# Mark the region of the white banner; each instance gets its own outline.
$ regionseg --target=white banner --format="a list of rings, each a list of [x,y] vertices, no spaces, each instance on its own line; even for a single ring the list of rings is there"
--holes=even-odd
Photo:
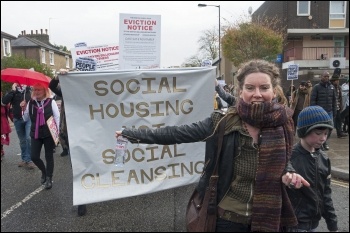
[[[84,47],[79,47],[71,48],[71,52],[73,61],[73,67],[81,71],[89,71],[112,70],[117,70],[119,67],[119,46],[116,44],[110,44],[108,45],[99,45]]]
[[[73,205],[92,203],[156,192],[189,184],[197,181],[202,170],[205,150],[204,142],[173,145],[164,145],[128,144],[126,161],[123,167],[116,167],[113,162],[116,142],[115,131],[127,127],[144,127],[153,128],[193,123],[208,117],[213,110],[212,93],[214,89],[215,67],[198,68],[139,70],[88,72],[73,72],[59,77],[64,97],[73,172]]]
[[[119,34],[120,58],[119,69],[149,69],[160,68],[160,56],[161,34],[161,15],[150,15],[128,14],[121,13],[119,18]]]

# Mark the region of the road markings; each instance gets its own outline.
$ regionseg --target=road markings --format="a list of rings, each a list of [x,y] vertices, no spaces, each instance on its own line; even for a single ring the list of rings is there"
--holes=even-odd
[[[2,212],[1,219],[1,220],[8,216],[10,214],[16,209],[29,200],[35,195],[42,191],[44,188],[44,186],[41,186],[33,192],[28,195],[21,201],[12,206],[3,213]]]
[[[344,181],[336,180],[332,179],[331,182],[331,184],[339,186],[346,188],[349,188],[349,183]]]

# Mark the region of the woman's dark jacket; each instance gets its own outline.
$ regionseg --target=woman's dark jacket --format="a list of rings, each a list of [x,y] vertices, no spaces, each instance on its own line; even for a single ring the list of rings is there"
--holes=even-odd
[[[168,145],[186,143],[190,143],[202,141],[206,141],[205,164],[204,173],[201,177],[197,187],[197,189],[203,197],[205,189],[208,185],[210,177],[213,171],[216,160],[216,153],[218,146],[218,132],[214,133],[215,127],[217,123],[223,115],[218,112],[214,112],[211,116],[201,121],[189,125],[177,126],[168,126],[163,128],[151,129],[140,129],[136,130],[130,129],[125,129],[122,131],[122,135],[127,138],[130,142],[135,143],[158,144],[163,145]],[[222,149],[220,157],[219,166],[218,194],[218,201],[222,199],[229,188],[232,181],[233,171],[233,158],[234,160],[233,152],[238,152],[238,131],[234,131],[224,136]]]
[[[338,229],[337,224],[337,218],[331,196],[331,189],[330,185],[331,177],[331,166],[330,161],[326,154],[321,150],[319,149],[312,153],[304,149],[299,142],[293,148],[290,162],[298,174],[299,174],[310,183],[310,187],[303,187],[300,189],[287,189],[288,194],[291,201],[297,217],[299,225],[298,229],[303,226],[311,224],[312,228],[316,228],[322,216],[325,220],[330,231],[334,231]]]
[[[29,116],[31,121],[31,126],[30,135],[33,139],[35,137],[35,133],[37,114],[37,108],[33,106],[37,106],[36,102],[34,100],[30,100],[28,104],[29,104],[28,108],[29,112]],[[52,102],[51,104],[52,99],[51,98],[47,98],[44,102],[48,104],[44,107],[44,113],[45,121],[47,121],[52,115],[53,117]],[[41,138],[51,137],[51,134],[47,124],[43,124],[45,125],[39,126],[39,132],[38,137]]]
[[[25,91],[22,93],[17,90],[12,90],[4,96],[2,97],[1,101],[4,106],[5,106],[8,104],[10,104],[12,106],[12,110],[14,118],[18,119],[22,119],[22,114],[23,116],[22,109],[20,106],[20,103],[25,99],[27,103],[31,98],[31,88],[27,86]]]
[[[337,108],[336,98],[336,94],[334,86],[329,82],[325,83],[321,81],[321,82],[315,85],[312,90],[310,100],[310,106],[314,106],[316,105],[321,106],[327,113],[332,112],[334,117],[336,116]]]

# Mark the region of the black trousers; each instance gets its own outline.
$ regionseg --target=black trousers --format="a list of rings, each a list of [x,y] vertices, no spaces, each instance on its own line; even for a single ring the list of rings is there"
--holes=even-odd
[[[349,106],[345,106],[347,107],[341,112],[340,116],[341,120],[343,123],[343,131],[345,131],[349,132]]]
[[[232,222],[224,219],[218,218],[217,217],[216,226],[216,232],[250,232],[251,226],[249,225],[238,223]]]
[[[40,169],[42,173],[51,178],[53,174],[54,164],[53,151],[55,147],[55,144],[51,136],[50,137],[42,138],[37,139],[31,138],[31,158],[35,165]],[[45,153],[46,167],[43,161],[40,157],[40,153],[43,145],[44,145]]]

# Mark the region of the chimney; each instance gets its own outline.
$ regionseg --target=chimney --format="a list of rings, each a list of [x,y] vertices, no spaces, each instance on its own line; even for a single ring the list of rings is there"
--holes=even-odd
[[[30,35],[28,35],[26,36],[40,41],[46,44],[50,44],[49,41],[49,35],[47,33],[47,29],[45,29],[46,33],[47,34],[43,34],[43,29],[40,29],[41,33],[42,34],[38,34],[38,30],[36,30],[36,34],[33,34],[33,30],[32,29],[32,34]],[[25,31],[24,32],[25,34]]]
[[[23,31],[21,31],[21,35],[23,35]]]
[[[26,31],[24,29],[24,35],[26,35]]]
[[[33,30],[31,30],[31,35],[33,35]]]

